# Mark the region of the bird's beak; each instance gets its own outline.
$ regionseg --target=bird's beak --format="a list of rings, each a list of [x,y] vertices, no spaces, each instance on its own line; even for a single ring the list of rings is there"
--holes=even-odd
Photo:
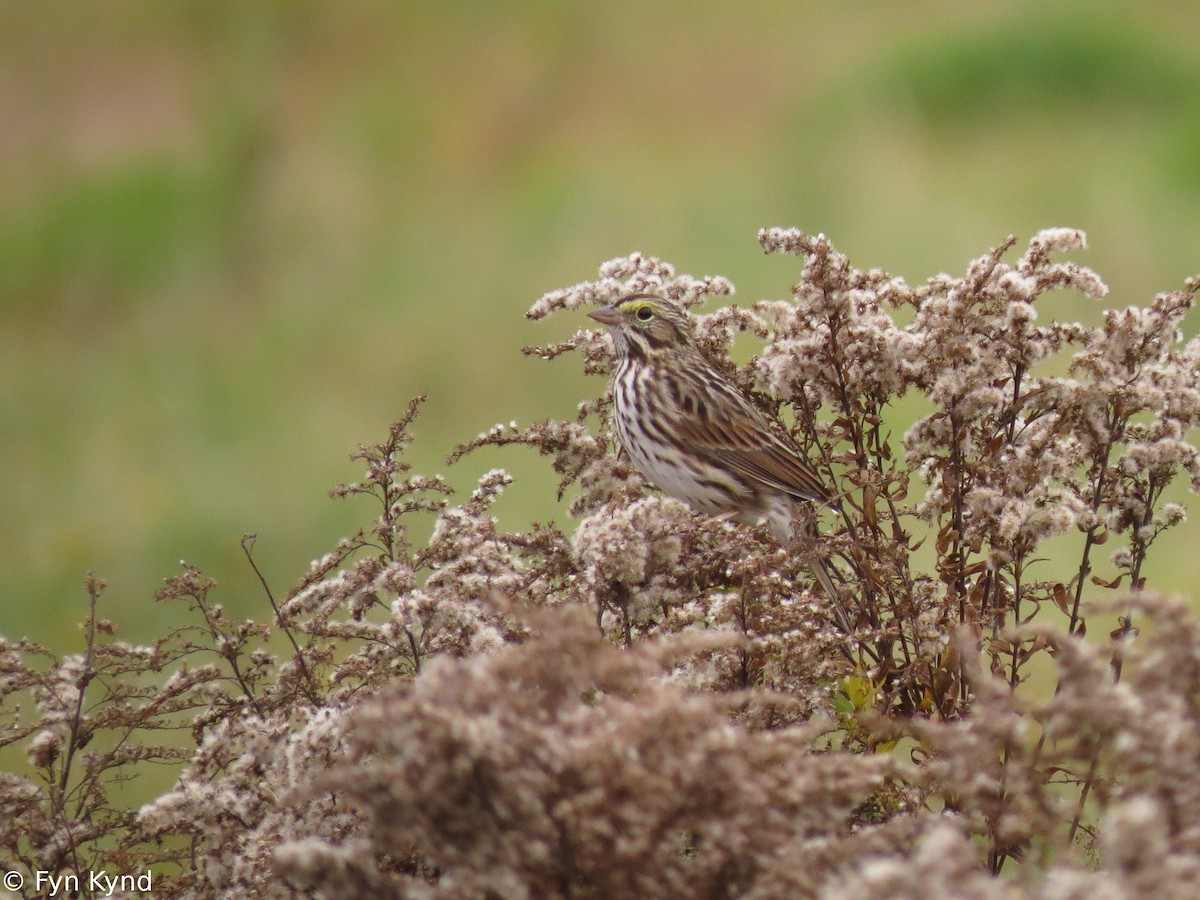
[[[608,305],[592,312],[588,314],[589,318],[606,325],[612,326],[616,325],[622,320],[622,316],[618,309],[613,305]]]

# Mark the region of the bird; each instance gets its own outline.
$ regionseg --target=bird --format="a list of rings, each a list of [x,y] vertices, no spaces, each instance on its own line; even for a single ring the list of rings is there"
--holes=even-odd
[[[822,479],[782,428],[773,428],[764,414],[705,356],[695,341],[691,317],[679,303],[652,294],[635,292],[587,314],[591,319],[609,327],[617,359],[612,379],[613,421],[619,442],[642,475],[668,495],[683,501],[701,515],[734,518],[750,526],[766,522],[774,539],[786,547],[795,539],[793,523],[802,504],[829,505],[834,499]],[[849,624],[824,559],[812,564],[813,574],[833,604],[841,627],[849,632]]]

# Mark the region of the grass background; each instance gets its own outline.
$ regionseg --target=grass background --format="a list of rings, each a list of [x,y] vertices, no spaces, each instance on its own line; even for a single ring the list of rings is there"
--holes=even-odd
[[[716,3],[419,2],[371,3],[113,2],[0,2],[0,563],[0,633],[67,649],[84,610],[83,573],[92,568],[110,581],[105,611],[130,639],[151,639],[180,614],[152,603],[153,591],[185,558],[219,579],[218,597],[238,616],[268,617],[237,543],[244,532],[258,533],[257,557],[278,592],[375,510],[325,499],[330,486],[360,476],[346,456],[360,442],[380,439],[414,393],[430,394],[411,457],[419,472],[443,471],[463,491],[494,464],[519,478],[498,511],[507,526],[562,515],[547,466],[522,450],[476,455],[446,471],[445,453],[495,422],[571,416],[577,401],[601,389],[570,366],[523,359],[521,346],[563,338],[583,321],[526,322],[521,315],[541,292],[594,277],[598,263],[638,248],[690,272],[731,277],[741,303],[786,295],[799,261],[761,255],[756,229],[777,224],[824,232],[860,267],[881,267],[914,281],[962,267],[1007,236],[1065,224],[1087,230],[1091,248],[1075,257],[1106,278],[1114,307],[1143,302],[1200,270],[1200,60],[1194,53],[1200,6],[1187,1],[1135,6],[1112,2]],[[1149,561],[1150,584],[1200,595],[1192,524],[1167,537]],[[1043,313],[1098,322],[1099,306],[1065,296]]]

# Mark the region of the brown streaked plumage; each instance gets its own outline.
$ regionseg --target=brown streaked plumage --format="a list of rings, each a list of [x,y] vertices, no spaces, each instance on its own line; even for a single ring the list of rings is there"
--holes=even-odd
[[[793,538],[792,522],[799,502],[829,503],[830,495],[819,476],[797,449],[700,351],[693,338],[691,321],[685,310],[671,301],[649,294],[633,294],[589,314],[591,318],[609,327],[618,357],[613,379],[616,430],[620,441],[639,470],[660,489],[708,515],[731,514],[748,523],[767,522],[775,538],[785,545]],[[815,566],[814,573],[832,599],[838,597],[824,564]]]

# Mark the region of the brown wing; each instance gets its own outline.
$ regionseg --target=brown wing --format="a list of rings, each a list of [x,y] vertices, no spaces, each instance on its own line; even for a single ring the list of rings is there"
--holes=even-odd
[[[680,437],[692,450],[752,481],[802,499],[828,503],[830,496],[817,473],[802,457],[798,449],[783,441],[771,428],[764,417],[718,372],[705,364],[704,371],[689,377],[677,377],[672,395],[683,409]]]

